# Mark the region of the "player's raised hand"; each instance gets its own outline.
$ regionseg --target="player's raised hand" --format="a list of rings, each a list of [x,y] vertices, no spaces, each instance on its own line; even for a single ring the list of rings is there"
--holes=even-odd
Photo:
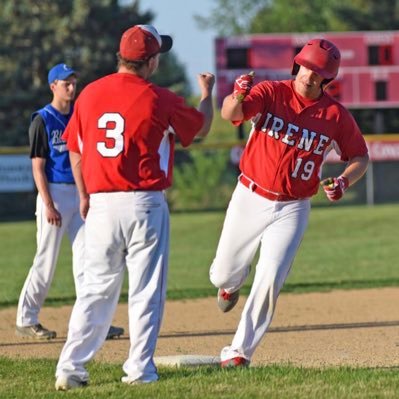
[[[256,74],[252,71],[247,74],[241,75],[235,80],[234,85],[233,97],[237,99],[240,102],[244,100],[244,99],[249,93],[253,85],[254,75]]]
[[[211,125],[213,118],[213,110],[212,91],[215,81],[215,76],[211,73],[205,72],[197,75],[198,82],[201,92],[201,97],[200,102],[198,106],[198,110],[204,115],[204,122],[202,128],[198,131],[196,136],[203,138],[209,133]]]
[[[212,73],[206,72],[197,75],[198,84],[200,88],[202,96],[209,96],[211,93],[215,83],[215,77]]]
[[[340,176],[336,178],[330,177],[321,181],[321,185],[327,197],[331,201],[336,201],[341,199],[349,185],[349,181],[345,176]]]

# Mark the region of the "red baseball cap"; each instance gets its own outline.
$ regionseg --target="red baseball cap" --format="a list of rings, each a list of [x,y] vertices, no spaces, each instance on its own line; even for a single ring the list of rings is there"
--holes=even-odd
[[[164,53],[168,51],[172,48],[173,42],[172,37],[165,35],[160,35],[152,25],[136,25],[124,32],[121,38],[120,45],[120,54],[122,58],[132,61],[136,61],[145,60],[158,53]]]

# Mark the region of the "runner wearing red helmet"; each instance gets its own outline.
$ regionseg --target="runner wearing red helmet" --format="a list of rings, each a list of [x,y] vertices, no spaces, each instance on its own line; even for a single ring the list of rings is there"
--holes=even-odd
[[[324,39],[316,39],[308,42],[294,58],[293,68],[294,80],[261,82],[252,88],[253,75],[242,75],[236,80],[233,94],[227,96],[224,100],[221,112],[223,118],[237,124],[252,119],[252,129],[240,162],[241,175],[229,205],[215,258],[210,269],[210,280],[218,289],[218,305],[223,312],[231,311],[239,299],[239,290],[248,276],[251,264],[259,246],[260,253],[251,290],[245,304],[237,330],[231,344],[223,349],[221,355],[221,367],[248,365],[255,350],[270,325],[278,296],[286,279],[307,226],[310,209],[310,198],[318,192],[322,165],[330,149],[335,149],[347,164],[340,177],[330,177],[323,187],[328,198],[332,201],[340,199],[347,188],[361,178],[367,169],[368,153],[364,139],[355,121],[347,109],[324,92],[324,87],[337,76],[340,62],[340,52],[334,44]]]
[[[325,78],[324,84],[328,83],[337,76],[340,63],[340,53],[337,47],[332,43],[323,39],[314,39],[309,41],[295,57],[292,72],[293,75],[297,75],[300,65],[312,70]]]

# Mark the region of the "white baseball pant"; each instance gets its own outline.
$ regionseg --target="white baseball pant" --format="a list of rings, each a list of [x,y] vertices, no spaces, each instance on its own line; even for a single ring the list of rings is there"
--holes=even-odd
[[[310,203],[309,199],[284,202],[270,201],[253,192],[238,182],[229,205],[215,258],[211,266],[210,273],[211,282],[218,288],[223,288],[230,292],[238,290],[244,283],[250,271],[250,266],[260,244],[260,253],[251,290],[244,307],[239,324],[231,345],[224,348],[221,353],[221,361],[240,356],[250,360],[257,346],[270,325],[279,293],[287,277],[307,226],[310,209]]]
[[[127,192],[98,193],[90,196],[90,207],[86,221],[85,229],[86,247],[85,280],[83,292],[77,299],[71,315],[67,340],[59,359],[55,377],[73,375],[86,382],[89,376],[84,364],[93,358],[104,342],[117,305],[126,267],[128,272],[129,289],[128,300],[130,347],[129,355],[123,366],[129,380],[154,381],[158,379],[157,370],[153,361],[153,356],[162,319],[166,295],[169,248],[169,213],[167,204],[163,193],[159,191],[135,191]]]
[[[67,233],[72,246],[73,260],[73,271],[76,294],[80,292],[83,280],[84,252],[84,223],[80,216],[78,191],[74,184],[59,184],[49,183],[49,190],[55,206],[62,216],[62,223],[60,227],[52,225],[46,220],[46,209],[40,195],[37,196],[36,205],[36,214],[37,232],[36,236],[37,248],[32,267],[29,272],[20,295],[17,312],[16,324],[21,327],[37,324],[40,310],[46,298],[52,282],[63,236]]]

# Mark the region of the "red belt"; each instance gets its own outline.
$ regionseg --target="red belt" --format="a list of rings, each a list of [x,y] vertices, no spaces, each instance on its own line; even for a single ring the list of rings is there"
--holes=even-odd
[[[240,175],[239,180],[244,186],[248,188],[253,192],[269,200],[274,201],[293,201],[301,199],[299,198],[291,197],[291,196],[284,194],[280,194],[271,192],[259,186],[243,175]]]

